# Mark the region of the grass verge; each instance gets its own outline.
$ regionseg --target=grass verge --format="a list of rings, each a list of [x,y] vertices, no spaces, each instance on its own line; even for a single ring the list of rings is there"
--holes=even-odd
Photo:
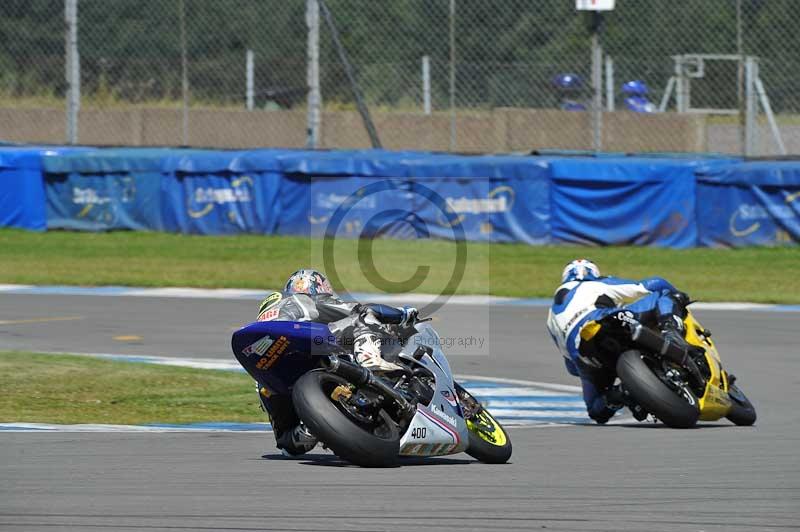
[[[42,233],[5,229],[0,230],[0,283],[94,285],[227,287],[267,289],[280,287],[291,272],[300,267],[315,266],[325,270],[321,259],[322,242],[314,239],[266,236],[215,237],[143,232],[79,233],[53,231]],[[453,292],[461,294],[488,294],[519,297],[550,297],[565,263],[574,258],[586,256],[597,262],[603,272],[636,279],[654,275],[664,276],[693,297],[707,301],[750,301],[774,303],[800,303],[800,278],[796,274],[800,258],[799,247],[683,250],[637,247],[536,246],[468,243],[464,277]],[[405,292],[440,293],[447,284],[454,268],[457,243],[428,240],[409,241],[375,240],[373,244],[374,271],[393,281],[412,279],[410,283],[398,283],[392,291]],[[361,267],[366,241],[339,239],[335,245],[335,264],[340,278],[339,287],[352,291],[379,291]],[[430,273],[414,276],[418,265],[428,265]]]
[[[25,352],[0,352],[0,422],[31,422],[69,424],[90,423],[113,424],[184,423],[221,421],[240,422],[265,422],[266,418],[259,408],[252,381],[247,375],[231,372],[169,367],[127,362],[100,360],[82,356],[38,354]]]

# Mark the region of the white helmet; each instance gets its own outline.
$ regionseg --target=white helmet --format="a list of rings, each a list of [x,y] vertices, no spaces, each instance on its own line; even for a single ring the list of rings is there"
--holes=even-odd
[[[567,264],[562,273],[562,283],[575,280],[579,281],[594,280],[600,277],[600,270],[594,263],[586,259],[576,259]]]

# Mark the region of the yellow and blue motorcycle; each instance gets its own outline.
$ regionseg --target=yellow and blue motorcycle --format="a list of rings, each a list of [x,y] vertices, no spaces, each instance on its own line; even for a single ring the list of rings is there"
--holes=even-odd
[[[702,326],[687,307],[684,317],[686,347],[667,340],[658,332],[637,321],[630,311],[622,310],[597,322],[589,322],[581,331],[582,341],[615,346],[619,355],[616,361],[616,372],[629,407],[641,419],[648,413],[672,428],[690,428],[700,421],[714,421],[725,418],[737,425],[750,426],[756,422],[756,409],[737,385],[735,377],[723,369],[720,357],[710,331]]]

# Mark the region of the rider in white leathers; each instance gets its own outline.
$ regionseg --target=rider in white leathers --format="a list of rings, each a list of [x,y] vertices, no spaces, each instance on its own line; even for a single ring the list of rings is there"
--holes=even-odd
[[[643,323],[657,323],[664,336],[671,341],[683,343],[683,322],[679,314],[688,297],[663,278],[651,277],[640,281],[610,277],[601,277],[599,269],[594,263],[584,259],[577,259],[567,264],[562,275],[562,284],[556,289],[547,320],[548,331],[564,357],[568,373],[581,378],[584,399],[589,416],[599,423],[606,423],[623,404],[623,397],[618,387],[613,386],[616,373],[614,368],[605,367],[602,362],[581,348],[581,331],[584,325],[592,321],[597,321],[622,309],[629,310],[637,320]]]

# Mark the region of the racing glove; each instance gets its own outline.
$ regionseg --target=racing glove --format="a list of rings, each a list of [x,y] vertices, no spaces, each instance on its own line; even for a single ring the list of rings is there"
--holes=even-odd
[[[690,296],[685,292],[681,291],[677,291],[672,294],[673,300],[684,309],[688,306],[691,302]]]
[[[406,327],[413,325],[418,317],[418,309],[406,306],[399,308],[381,304],[366,304],[358,307],[357,311],[361,317],[362,321],[368,324],[391,324]]]
[[[414,325],[417,321],[419,312],[415,307],[404,306],[403,308],[402,306],[403,316],[400,323],[400,327],[410,327]]]

